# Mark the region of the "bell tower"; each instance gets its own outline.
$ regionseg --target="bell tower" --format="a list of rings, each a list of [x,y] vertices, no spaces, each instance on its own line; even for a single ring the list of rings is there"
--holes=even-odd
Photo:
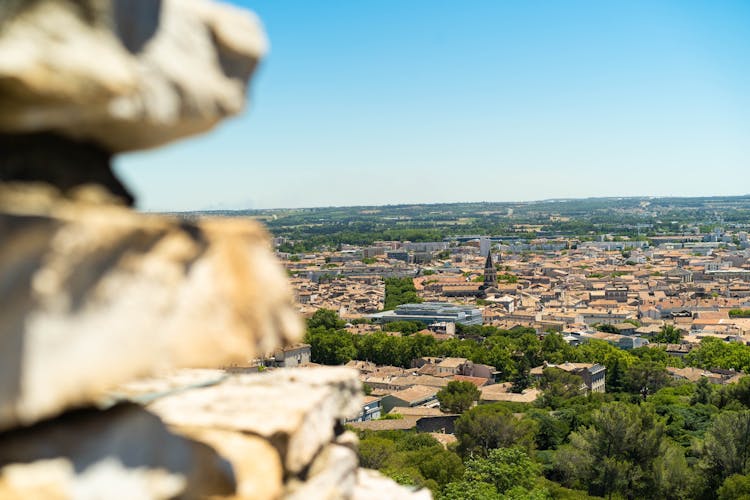
[[[484,272],[484,287],[493,287],[497,285],[497,272],[495,268],[492,259],[492,255],[490,251],[487,255]]]

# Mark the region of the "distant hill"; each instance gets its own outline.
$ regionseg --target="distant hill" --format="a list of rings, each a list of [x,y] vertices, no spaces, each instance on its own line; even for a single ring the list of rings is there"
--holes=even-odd
[[[400,240],[421,241],[438,240],[458,235],[473,235],[516,236],[520,238],[549,237],[571,237],[590,238],[604,233],[635,238],[690,231],[709,231],[716,227],[746,229],[750,228],[750,195],[741,196],[689,197],[640,197],[556,199],[527,202],[485,202],[368,206],[249,210],[226,210],[183,212],[175,214],[187,218],[210,216],[255,218],[263,221],[274,235],[297,241],[299,249],[311,249],[320,245],[369,244],[378,240]]]

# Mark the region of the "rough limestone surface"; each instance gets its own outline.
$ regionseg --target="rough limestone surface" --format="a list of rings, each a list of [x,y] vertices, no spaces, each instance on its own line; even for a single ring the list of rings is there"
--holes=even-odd
[[[254,222],[235,219],[202,220],[193,224],[170,217],[142,215],[114,205],[67,201],[46,195],[44,189],[19,192],[0,188],[0,352],[0,430],[55,415],[65,409],[95,401],[112,385],[178,367],[214,367],[232,363],[242,363],[288,342],[299,341],[302,331],[284,273],[269,249],[266,231]]]
[[[311,464],[316,456],[336,438],[337,426],[342,420],[355,416],[361,408],[362,394],[357,370],[345,368],[311,368],[276,370],[270,373],[247,375],[232,375],[215,385],[169,394],[153,402],[147,407],[175,429],[186,428],[201,428],[226,430],[251,434],[265,439],[277,449],[287,473],[299,474]],[[338,446],[343,450],[349,448]]]
[[[357,454],[358,440],[355,433],[341,430],[341,420],[357,414],[362,402],[361,387],[355,370],[339,367],[285,369],[242,376],[221,370],[180,370],[166,376],[139,380],[122,385],[112,393],[112,397],[131,401],[150,402],[147,408],[165,421],[174,432],[211,446],[232,464],[238,482],[237,497],[251,499],[326,500],[359,498],[363,500],[386,498],[420,500],[431,498],[429,490],[412,491],[375,472],[359,470]]]
[[[423,489],[416,491],[412,491],[398,484],[376,471],[367,469],[358,469],[356,483],[353,494],[352,500],[379,500],[383,499],[396,500],[431,500],[432,496],[429,490]]]
[[[174,498],[197,499],[213,495],[230,495],[236,490],[235,477],[231,465],[209,446],[173,433],[157,418],[139,406],[124,404],[105,411],[83,410],[69,413],[62,417],[30,427],[0,434],[0,498],[54,498],[167,499]]]
[[[210,446],[232,465],[237,484],[235,496],[244,500],[272,500],[282,497],[284,481],[284,468],[277,450],[265,439],[245,433],[215,429],[193,428],[174,428],[180,434]]]
[[[336,444],[329,444],[316,456],[309,469],[304,481],[294,480],[288,485],[285,497],[288,500],[307,500],[312,498],[324,500],[336,500],[344,498],[351,498],[354,491],[357,475],[358,460],[356,452],[347,447]]]
[[[0,499],[306,499],[426,499],[429,492],[414,493],[381,476],[357,469],[356,434],[345,432],[341,422],[359,413],[363,401],[357,371],[344,368],[297,369],[243,376],[209,368],[238,364],[300,340],[302,330],[284,272],[271,254],[265,229],[253,222],[235,219],[187,221],[172,217],[137,214],[120,205],[134,199],[110,169],[113,154],[149,148],[204,131],[244,108],[248,81],[267,48],[263,30],[252,13],[206,0],[0,0],[0,313]]]
[[[181,370],[162,377],[138,380],[118,387],[112,394],[113,398],[148,403],[148,409],[161,417],[175,432],[211,446],[232,464],[238,481],[238,498],[257,499],[326,500],[376,497],[378,490],[388,494],[376,498],[425,499],[425,491],[413,492],[382,476],[363,475],[358,468],[356,433],[341,430],[340,421],[356,414],[361,406],[361,390],[356,371],[345,368],[318,367],[275,370],[270,373],[240,375],[220,370]]]
[[[237,114],[244,108],[247,83],[268,44],[259,20],[248,11],[204,0],[2,0],[0,7],[0,133],[26,133],[54,131],[76,140],[93,141],[113,153],[154,147],[176,139],[208,130],[225,117]]]

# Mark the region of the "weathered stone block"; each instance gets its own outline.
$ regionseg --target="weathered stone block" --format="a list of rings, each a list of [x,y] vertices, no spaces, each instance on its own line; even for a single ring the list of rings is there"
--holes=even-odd
[[[312,463],[303,481],[295,479],[290,482],[285,496],[286,500],[331,500],[348,499],[352,497],[356,482],[358,459],[355,451],[343,446],[335,444],[328,444],[319,454]]]
[[[235,474],[237,485],[235,494],[232,498],[247,500],[273,500],[281,497],[283,492],[284,478],[284,471],[280,456],[275,448],[266,440],[256,436],[238,432],[212,429],[192,428],[174,428],[175,432],[209,445],[231,464]]]
[[[169,424],[176,427],[219,429],[235,431],[260,436],[273,444],[281,456],[287,473],[297,474],[310,465],[317,454],[335,438],[337,424],[345,418],[355,416],[361,408],[361,386],[356,369],[328,368],[288,369],[253,375],[234,375],[215,385],[167,395],[154,401],[147,407]]]
[[[357,476],[357,481],[353,493],[352,500],[379,500],[387,498],[393,500],[431,500],[432,496],[430,491],[426,489],[422,489],[415,491],[400,485],[376,471],[367,469],[358,469]]]
[[[266,353],[287,342],[298,341],[302,332],[284,273],[269,250],[265,230],[254,222],[234,219],[208,220],[190,223],[167,217],[142,215],[117,206],[59,200],[36,189],[17,197],[9,190],[0,190],[0,353],[0,430],[52,416],[69,407],[94,401],[115,384],[178,367],[212,367],[249,360],[258,353]]]
[[[340,420],[356,415],[362,406],[361,387],[355,370],[339,367],[285,369],[250,375],[234,375],[218,370],[181,370],[164,377],[141,380],[125,384],[117,389],[116,395],[136,401],[151,402],[147,408],[161,417],[176,432],[210,445],[233,465],[238,480],[238,498],[335,499],[372,499],[389,498],[409,500],[425,500],[431,498],[429,490],[412,491],[375,472],[359,469],[356,451],[358,439],[353,432],[341,432]]]
[[[213,495],[229,495],[235,493],[236,483],[231,465],[208,446],[173,433],[156,417],[137,405],[125,404],[103,411],[82,409],[34,426],[0,434],[0,497],[9,499],[48,498],[72,499],[91,498],[128,499],[167,499],[171,498],[198,499]]]
[[[256,16],[244,10],[203,0],[4,0],[0,6],[0,132],[10,133],[57,132],[72,139],[96,142],[112,153],[154,147],[178,138],[205,131],[224,118],[238,113],[244,107],[247,82],[268,44]]]

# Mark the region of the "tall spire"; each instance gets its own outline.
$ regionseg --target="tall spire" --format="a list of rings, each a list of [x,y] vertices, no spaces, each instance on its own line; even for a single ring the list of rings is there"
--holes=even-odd
[[[484,272],[484,287],[497,286],[497,273],[494,265],[492,260],[492,256],[491,252],[489,252],[486,260]]]

